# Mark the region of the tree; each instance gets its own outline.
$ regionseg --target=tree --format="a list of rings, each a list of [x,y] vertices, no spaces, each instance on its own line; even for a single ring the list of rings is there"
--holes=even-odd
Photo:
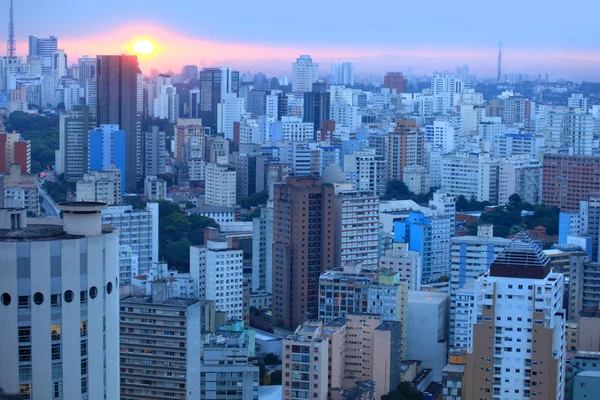
[[[277,355],[273,353],[269,353],[264,356],[264,361],[265,365],[281,365],[281,361]]]
[[[407,381],[402,381],[398,386],[397,390],[391,392],[381,397],[382,400],[425,400],[423,393],[414,387],[411,383]]]
[[[387,182],[386,188],[386,192],[382,198],[384,200],[393,200],[391,199],[400,200],[407,200],[414,196],[409,190],[405,183],[401,181],[397,180],[391,180]]]
[[[174,242],[169,243],[164,247],[163,256],[165,260],[170,266],[174,266],[178,271],[189,271],[189,251],[191,243],[186,239],[181,239]]]
[[[268,200],[269,194],[267,190],[255,193],[248,197],[243,198],[239,201],[242,208],[247,209],[261,205],[266,204],[267,200]]]
[[[270,385],[276,386],[277,385],[281,385],[282,383],[282,371],[280,370],[275,370],[277,371],[273,371],[270,375]]]
[[[167,241],[177,240],[186,237],[191,230],[192,225],[189,220],[184,214],[180,213],[173,213],[162,219],[163,230],[164,234],[168,236]]]
[[[220,226],[212,218],[201,216],[196,214],[192,214],[188,217],[191,224],[191,231],[203,230],[207,227],[212,227],[217,228]]]

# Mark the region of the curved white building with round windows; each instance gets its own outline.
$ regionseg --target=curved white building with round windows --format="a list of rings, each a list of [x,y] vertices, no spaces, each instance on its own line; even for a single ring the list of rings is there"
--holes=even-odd
[[[63,213],[63,219],[27,219],[24,209],[0,209],[0,384],[6,393],[19,393],[26,399],[119,399],[119,350],[118,231],[109,226],[102,226],[101,210],[105,207],[104,203],[81,202],[58,204]]]

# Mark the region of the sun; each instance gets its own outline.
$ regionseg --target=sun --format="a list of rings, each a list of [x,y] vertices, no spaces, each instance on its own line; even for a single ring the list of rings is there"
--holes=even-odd
[[[144,39],[140,39],[136,41],[135,41],[133,45],[133,49],[137,54],[142,55],[149,55],[153,53],[155,49],[153,43],[148,40]]]

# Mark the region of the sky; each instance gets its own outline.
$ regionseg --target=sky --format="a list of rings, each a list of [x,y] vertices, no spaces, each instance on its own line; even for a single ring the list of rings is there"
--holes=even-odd
[[[425,2],[398,0],[345,1],[337,0],[305,0],[294,2],[267,0],[243,1],[178,0],[171,2],[151,0],[60,0],[14,0],[17,53],[26,56],[28,35],[59,35],[59,47],[67,52],[70,62],[83,55],[131,53],[132,42],[139,37],[151,40],[157,48],[156,53],[139,61],[144,73],[155,67],[163,72],[178,72],[183,65],[222,66],[276,75],[291,75],[291,63],[301,54],[310,54],[320,65],[320,74],[328,74],[331,62],[352,61],[358,74],[381,74],[390,70],[406,71],[409,67],[416,73],[450,70],[467,63],[472,73],[491,77],[496,75],[498,43],[503,42],[503,72],[550,73],[551,77],[600,81],[600,30],[597,23],[600,5],[596,0],[570,0],[567,7],[557,0],[543,1],[506,0],[495,2],[476,0],[430,0]],[[7,32],[8,16],[8,0],[0,0],[0,32]]]

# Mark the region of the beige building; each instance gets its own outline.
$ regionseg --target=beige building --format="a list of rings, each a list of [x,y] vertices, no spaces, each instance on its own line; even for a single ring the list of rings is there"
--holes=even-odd
[[[467,352],[466,377],[466,400],[482,398],[516,400],[532,398],[555,399],[560,400],[564,398],[565,382],[565,313],[562,302],[564,283],[563,274],[551,272],[549,259],[524,233],[520,233],[502,253],[490,264],[490,270],[474,283],[472,302],[457,302],[457,313],[466,311],[473,314],[474,321],[471,327],[472,342]]]
[[[345,318],[338,318],[326,324],[319,322],[306,322],[297,329],[295,333],[283,341],[283,399],[314,398],[310,394],[306,396],[293,388],[310,387],[314,394],[321,395],[320,399],[329,399],[332,393],[339,395],[345,391],[353,390],[356,382],[371,381],[375,384],[375,395],[377,399],[395,389],[400,382],[401,344],[402,327],[400,322],[385,321],[377,314],[361,313],[363,314],[350,314]],[[306,370],[310,365],[310,371],[317,371],[314,367],[323,368],[316,363],[325,355],[325,367],[329,374],[301,374],[294,371]],[[323,388],[325,395],[318,392],[316,388]],[[307,361],[294,363],[294,359]],[[308,354],[308,358],[301,356]]]
[[[39,190],[38,185],[38,178],[37,174],[32,174],[22,173],[20,164],[10,164],[8,172],[4,177],[4,199],[5,207],[25,208],[30,213],[36,216],[40,214]]]
[[[113,168],[105,171],[92,171],[88,174],[84,174],[83,179],[78,181],[76,185],[76,197],[77,201],[97,201],[104,202],[110,205],[120,205],[122,201],[122,186],[121,173],[120,169]]]

